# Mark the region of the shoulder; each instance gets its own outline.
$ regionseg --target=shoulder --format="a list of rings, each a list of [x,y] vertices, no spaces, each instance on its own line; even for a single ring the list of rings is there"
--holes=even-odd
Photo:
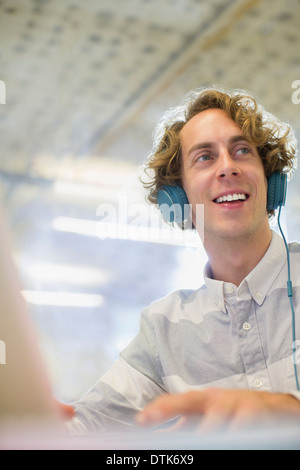
[[[146,311],[153,321],[158,317],[166,317],[168,321],[175,322],[182,320],[192,319],[194,317],[196,312],[199,319],[201,307],[205,302],[204,301],[207,291],[206,286],[204,285],[195,290],[190,289],[178,290],[172,292],[166,296],[150,304]]]
[[[288,244],[289,248],[289,252],[292,254],[299,254],[299,262],[300,260],[300,243],[297,241],[293,241]]]

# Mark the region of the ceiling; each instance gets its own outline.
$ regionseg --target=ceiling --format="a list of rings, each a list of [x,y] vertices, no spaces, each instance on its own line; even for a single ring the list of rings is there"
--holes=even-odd
[[[0,104],[0,176],[1,190],[13,233],[16,255],[19,262],[28,300],[40,329],[60,393],[68,398],[81,392],[79,385],[92,381],[135,330],[138,316],[143,306],[182,284],[189,287],[200,282],[204,258],[183,248],[184,243],[154,243],[147,234],[135,241],[128,236],[99,235],[99,205],[118,204],[126,197],[131,204],[144,202],[144,193],[138,180],[139,168],[144,162],[151,147],[151,135],[158,120],[167,108],[177,105],[190,89],[206,86],[245,89],[256,96],[266,109],[292,125],[300,137],[300,105],[293,99],[293,83],[300,78],[300,0],[157,0],[0,0],[0,80],[5,83],[5,104]],[[284,225],[291,238],[297,238],[300,226],[299,174],[297,172],[289,187],[288,202],[284,215]],[[84,362],[81,375],[69,378],[67,387],[62,371]],[[82,308],[77,293],[86,295]],[[33,295],[38,292],[44,295],[39,303]],[[45,292],[51,294],[52,303],[45,299]],[[65,294],[64,302],[60,302],[58,293]],[[73,294],[68,305],[66,293]],[[99,347],[99,337],[107,339]],[[190,266],[196,260],[198,271]]]
[[[51,178],[57,176],[66,159],[76,161],[93,156],[100,158],[106,156],[120,158],[121,133],[125,125],[128,133],[124,158],[140,163],[148,151],[149,137],[157,119],[166,107],[176,104],[192,88],[208,85],[246,89],[254,93],[270,111],[292,122],[297,129],[300,125],[300,109],[291,102],[292,82],[300,77],[299,36],[299,0],[243,0],[126,0],[88,0],[84,2],[77,0],[0,0],[1,78],[7,85],[7,107],[1,107],[1,127],[3,134],[1,149],[1,167],[4,171]]]

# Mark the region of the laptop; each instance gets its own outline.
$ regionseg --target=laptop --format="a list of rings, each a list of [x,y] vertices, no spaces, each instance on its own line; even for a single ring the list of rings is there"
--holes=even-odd
[[[9,420],[16,422],[23,420],[48,420],[52,422],[58,420],[57,412],[45,366],[39,346],[37,335],[31,322],[26,303],[21,294],[21,286],[16,266],[13,259],[9,231],[4,212],[0,206],[0,429]]]

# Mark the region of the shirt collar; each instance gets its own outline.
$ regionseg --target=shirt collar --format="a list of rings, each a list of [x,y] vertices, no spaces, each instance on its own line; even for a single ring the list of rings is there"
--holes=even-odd
[[[238,288],[234,286],[234,288],[237,298],[242,299],[249,299],[251,297],[261,306],[279,273],[282,269],[286,261],[287,254],[283,239],[274,231],[272,229],[272,238],[270,246],[262,259],[243,281]],[[228,287],[228,283],[212,279],[211,269],[209,263],[207,263],[204,270],[204,281],[209,292],[213,297],[219,309],[226,313],[225,302],[226,292]]]

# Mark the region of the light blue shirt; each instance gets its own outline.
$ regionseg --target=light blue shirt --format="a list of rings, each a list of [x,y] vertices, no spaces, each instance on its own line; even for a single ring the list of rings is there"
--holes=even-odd
[[[209,264],[205,269],[203,286],[197,290],[185,290],[177,291],[154,303],[144,310],[141,316],[139,333],[124,351],[112,367],[76,405],[76,417],[70,425],[72,430],[100,430],[122,425],[133,425],[135,413],[163,392],[178,393],[194,389],[213,387],[232,389],[244,389],[293,394],[300,399],[300,395],[297,391],[294,371],[292,341],[292,315],[287,290],[287,255],[283,240],[276,232],[272,232],[272,241],[266,254],[260,262],[238,287],[232,284],[211,279]],[[290,243],[291,270],[296,318],[296,338],[300,338],[300,243]]]

